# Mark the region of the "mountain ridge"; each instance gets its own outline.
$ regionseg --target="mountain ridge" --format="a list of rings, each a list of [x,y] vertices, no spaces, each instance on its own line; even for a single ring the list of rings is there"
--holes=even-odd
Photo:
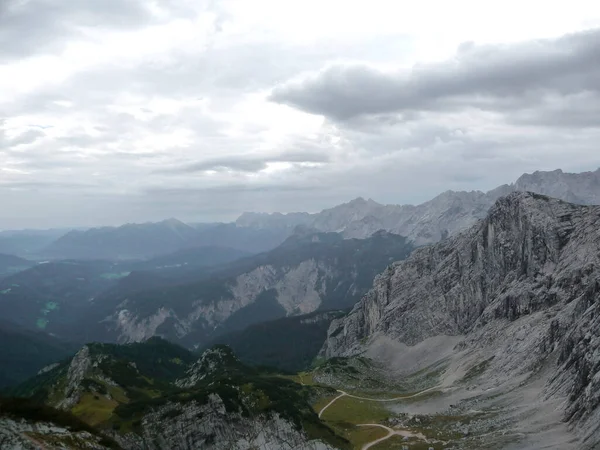
[[[74,357],[21,385],[16,392],[73,415],[93,428],[95,432],[117,442],[123,448],[132,450],[170,448],[213,448],[217,450],[228,450],[234,448],[261,448],[272,450],[288,447],[300,450],[330,450],[347,447],[346,442],[321,422],[309,403],[312,388],[306,387],[273,373],[262,372],[242,364],[227,346],[216,346],[203,352],[199,357],[182,348],[158,338],[141,343],[121,345],[91,343],[83,346]]]
[[[600,206],[577,205],[538,194],[517,192],[498,200],[484,219],[464,232],[439,243],[416,250],[407,260],[392,265],[375,279],[373,289],[358,302],[348,316],[332,321],[322,353],[327,357],[369,354],[382,359],[399,370],[423,367],[413,361],[425,359],[428,363],[446,361],[449,365],[441,384],[453,389],[463,389],[455,382],[470,373],[480,373],[477,390],[463,394],[477,404],[476,394],[481,396],[487,389],[494,390],[503,399],[520,392],[512,401],[528,412],[529,416],[511,416],[511,421],[529,423],[531,436],[560,425],[563,419],[576,431],[582,441],[575,447],[557,443],[547,448],[596,448],[600,443],[600,395],[600,362],[597,356],[600,349],[600,275]],[[562,417],[542,417],[544,408],[562,413]],[[538,444],[525,443],[523,448],[537,448]],[[539,422],[530,422],[532,416],[538,417]]]
[[[537,171],[531,174],[523,174],[514,183],[502,185],[489,191],[445,191],[427,202],[417,205],[380,204],[370,199],[366,200],[361,197],[319,212],[302,217],[302,221],[296,224],[309,226],[323,232],[340,232],[346,237],[363,238],[381,229],[405,236],[418,245],[435,242],[465,229],[486,215],[487,211],[497,199],[514,191],[530,191],[575,203],[588,204],[600,204],[600,168],[595,171],[576,173],[566,173],[559,169],[551,172]],[[248,213],[243,213],[239,225],[266,228],[271,218],[292,222],[297,213],[290,213],[290,218],[282,218],[282,213],[252,215]]]

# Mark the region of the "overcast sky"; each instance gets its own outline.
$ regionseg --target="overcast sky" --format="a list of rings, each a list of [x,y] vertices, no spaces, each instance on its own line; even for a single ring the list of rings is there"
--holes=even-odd
[[[436,1],[344,0],[76,0],[0,0],[0,228],[107,225],[175,217],[195,221],[232,220],[242,211],[316,211],[363,195],[385,203],[419,203],[445,190],[485,190],[514,180],[524,172],[561,168],[568,171],[593,170],[600,166],[600,3],[591,1],[522,1],[484,2],[473,0]]]

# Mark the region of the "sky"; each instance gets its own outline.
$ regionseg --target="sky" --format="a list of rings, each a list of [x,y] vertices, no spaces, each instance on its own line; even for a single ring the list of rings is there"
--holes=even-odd
[[[188,221],[229,221],[244,211],[317,211],[360,196],[384,203],[421,203],[446,190],[487,190],[535,170],[585,171],[600,168],[600,3],[591,1],[528,1],[422,0],[418,2],[315,0],[101,0],[1,0],[0,5],[0,228],[114,225],[175,217]]]

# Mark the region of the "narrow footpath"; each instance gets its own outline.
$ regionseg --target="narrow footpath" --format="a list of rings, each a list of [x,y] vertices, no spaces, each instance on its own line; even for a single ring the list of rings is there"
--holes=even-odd
[[[383,402],[391,402],[418,397],[429,392],[441,389],[437,386],[419,392],[415,394],[385,399],[371,398],[356,396],[341,390],[337,390],[340,394],[322,408],[318,415],[319,418],[322,418],[323,413],[331,406],[341,398],[346,397],[346,396],[352,398],[365,401]],[[363,445],[362,450],[366,450],[394,436],[411,437],[417,437],[424,440],[426,436],[414,434],[403,430],[396,430],[380,424],[358,424],[359,427],[377,427],[385,430],[389,433],[385,436]]]

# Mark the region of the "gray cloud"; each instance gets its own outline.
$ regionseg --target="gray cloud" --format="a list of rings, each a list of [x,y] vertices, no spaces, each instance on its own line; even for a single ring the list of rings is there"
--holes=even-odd
[[[292,163],[325,163],[330,162],[330,157],[325,154],[319,154],[306,150],[304,151],[294,151],[286,152],[274,155],[231,155],[226,157],[212,158],[175,167],[157,170],[160,173],[187,173],[228,170],[243,172],[258,172],[267,168],[269,163],[281,162]]]
[[[122,2],[118,0],[82,0],[74,2],[58,2],[50,0],[4,0],[0,5],[0,59],[28,56],[41,51],[58,50],[64,46],[70,37],[76,36],[83,37],[81,27],[91,27],[100,25],[111,28],[128,28],[132,26],[140,26],[147,23],[152,17],[148,9],[144,7],[144,2],[138,1],[133,1]]]
[[[600,91],[600,30],[591,30],[552,40],[541,40],[509,45],[484,45],[464,44],[460,46],[454,58],[439,64],[417,65],[409,72],[384,72],[367,65],[334,65],[303,79],[290,81],[275,88],[270,97],[272,101],[289,105],[310,113],[320,114],[339,120],[347,120],[356,116],[393,113],[405,113],[412,114],[416,111],[453,110],[470,107],[492,110],[511,108],[542,102],[547,94],[567,95]]]
[[[172,17],[185,16],[191,12],[184,2],[173,0],[150,1],[138,0],[78,0],[73,2],[50,0],[3,0],[0,4],[0,61],[25,57],[44,52],[54,53],[61,51],[72,38],[87,39],[86,28],[115,30],[119,29],[128,30],[167,20]],[[154,15],[150,6],[161,9],[163,14],[160,18]]]
[[[599,30],[559,38],[506,45],[462,45],[451,59],[439,64],[418,65],[408,71],[391,73],[375,69],[380,64],[404,64],[418,56],[419,37],[372,31],[323,37],[246,30],[247,24],[263,18],[260,14],[237,21],[234,2],[177,0],[121,1],[0,0],[0,75],[14,76],[0,102],[0,190],[3,204],[0,227],[116,224],[176,217],[190,221],[232,220],[242,211],[319,210],[361,195],[390,203],[418,203],[448,189],[487,189],[513,180],[525,171],[561,168],[571,171],[595,169],[600,163],[600,95],[598,65]],[[46,73],[23,72],[30,66],[40,67],[48,55],[61,64]],[[70,59],[89,44],[100,52],[99,58],[82,61]],[[136,40],[147,38],[166,45],[136,49]],[[122,49],[115,46],[121,32],[131,32],[132,39]],[[327,117],[310,117],[276,103]],[[155,26],[171,25],[176,18],[183,27]],[[76,52],[62,52],[73,43]]]

